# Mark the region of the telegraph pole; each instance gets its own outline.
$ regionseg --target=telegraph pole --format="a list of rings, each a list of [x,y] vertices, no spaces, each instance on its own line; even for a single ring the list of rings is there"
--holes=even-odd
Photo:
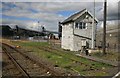
[[[103,54],[106,54],[106,23],[107,11],[107,0],[105,0],[104,5],[104,19],[103,32],[103,45],[102,43],[103,49]]]

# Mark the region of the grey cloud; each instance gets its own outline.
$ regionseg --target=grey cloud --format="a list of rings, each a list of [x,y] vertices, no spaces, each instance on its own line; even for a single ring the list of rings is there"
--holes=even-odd
[[[5,24],[10,25],[11,28],[13,28],[17,25],[22,28],[34,30],[38,29],[38,24],[36,22],[30,21],[23,21],[15,20],[3,19],[2,22],[2,24]],[[33,24],[36,23],[36,25]]]
[[[107,20],[119,20],[118,17],[118,2],[108,2],[107,5]],[[103,16],[104,12],[103,14],[104,8],[104,3],[103,5],[99,11],[97,12],[95,13],[97,13],[96,15],[97,19],[98,17],[101,22],[103,20]]]
[[[95,3],[91,2],[31,2],[33,3],[27,2],[18,2],[16,3],[12,3],[16,6],[18,6],[10,9],[10,10],[3,12],[2,12],[3,14],[8,16],[23,17],[39,20],[41,20],[39,21],[43,24],[45,24],[46,28],[52,30],[57,30],[58,22],[58,21],[62,21],[66,18],[60,15],[56,14],[59,11],[63,11],[67,10],[66,11],[70,10],[79,11],[85,8],[86,8],[93,14],[94,7],[93,4]],[[116,20],[117,16],[116,16],[118,12],[117,13],[117,8],[116,3],[112,4],[114,3],[109,3],[108,8],[108,19],[111,20]],[[94,13],[96,13],[96,17],[101,21],[103,20],[103,2],[96,2],[95,5],[96,9],[95,7],[96,12]],[[29,9],[33,9],[37,11],[39,13],[34,13],[29,10]],[[10,7],[2,6],[8,8]],[[21,26],[23,26],[22,23]],[[11,20],[10,22],[12,22]],[[26,23],[25,21],[24,23]],[[28,21],[27,23],[29,23]],[[24,26],[26,26],[25,24]]]
[[[3,19],[2,20],[2,24],[7,24],[11,26],[12,28],[16,27],[14,26],[17,25],[23,28],[26,28],[27,23],[26,25],[26,23],[22,23],[22,21],[13,20]]]

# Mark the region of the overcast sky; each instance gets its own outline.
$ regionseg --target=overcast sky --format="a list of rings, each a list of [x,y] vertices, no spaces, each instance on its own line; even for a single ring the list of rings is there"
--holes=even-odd
[[[86,8],[87,9],[93,14],[94,6],[94,2],[84,2],[81,0],[82,1],[73,2],[75,1],[70,2],[66,2],[62,1],[58,2],[40,2],[2,2],[0,6],[2,9],[0,11],[0,16],[3,16],[0,19],[0,21],[1,19],[3,24],[11,24],[11,26],[13,26],[17,24],[18,26],[27,28],[31,29],[38,30],[38,20],[39,22],[39,26],[41,25],[45,26],[46,29],[54,31],[57,31],[59,21],[63,21],[68,17],[73,14]],[[118,19],[118,1],[120,0],[112,0],[114,1],[109,1],[107,4],[107,20],[110,21],[106,24],[116,24],[116,22]],[[96,2],[95,5],[95,15],[99,22],[98,26],[100,27],[103,19],[103,2]]]

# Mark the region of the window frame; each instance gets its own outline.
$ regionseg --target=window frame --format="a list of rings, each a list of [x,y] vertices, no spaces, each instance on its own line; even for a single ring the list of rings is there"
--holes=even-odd
[[[79,27],[79,23],[75,23],[75,29],[78,29]]]
[[[87,23],[83,22],[76,22],[75,25],[75,29],[87,29]]]

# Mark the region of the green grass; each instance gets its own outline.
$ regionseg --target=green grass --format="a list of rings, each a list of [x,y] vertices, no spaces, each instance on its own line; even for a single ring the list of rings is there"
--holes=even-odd
[[[39,46],[46,46],[50,45],[46,42],[27,42],[15,41],[11,41],[14,43],[18,45],[25,46],[34,46],[32,47]]]
[[[107,54],[105,55],[101,54],[103,53],[98,52],[90,54],[95,57],[107,60],[114,61],[118,61],[118,59],[119,53],[117,52],[107,52]]]
[[[41,46],[45,46],[49,47],[47,46],[51,47],[50,46],[47,42],[27,42],[15,41],[11,42],[16,45],[19,45],[23,48],[27,50],[32,50],[32,52],[33,52],[37,55],[43,58],[47,59],[54,64],[60,66],[58,67],[64,68],[68,70],[71,70],[76,72],[76,71],[80,73],[82,75],[89,75],[93,76],[91,75],[98,76],[102,76],[107,75],[109,74],[102,72],[104,71],[99,70],[99,72],[97,71],[98,72],[94,72],[94,70],[90,70],[90,68],[89,66],[91,66],[93,67],[91,68],[97,69],[95,68],[100,69],[102,69],[102,67],[108,68],[113,66],[109,66],[109,65],[97,62],[91,61],[87,59],[81,57],[77,57],[77,56],[71,53],[60,52],[53,50],[53,52],[47,52],[43,50],[40,50],[39,47]],[[81,62],[83,63],[85,63],[80,65],[81,64],[77,64],[73,61],[70,59],[73,59]],[[88,66],[85,66],[85,65],[83,64],[90,65]],[[59,54],[61,55],[57,55],[57,53]]]

